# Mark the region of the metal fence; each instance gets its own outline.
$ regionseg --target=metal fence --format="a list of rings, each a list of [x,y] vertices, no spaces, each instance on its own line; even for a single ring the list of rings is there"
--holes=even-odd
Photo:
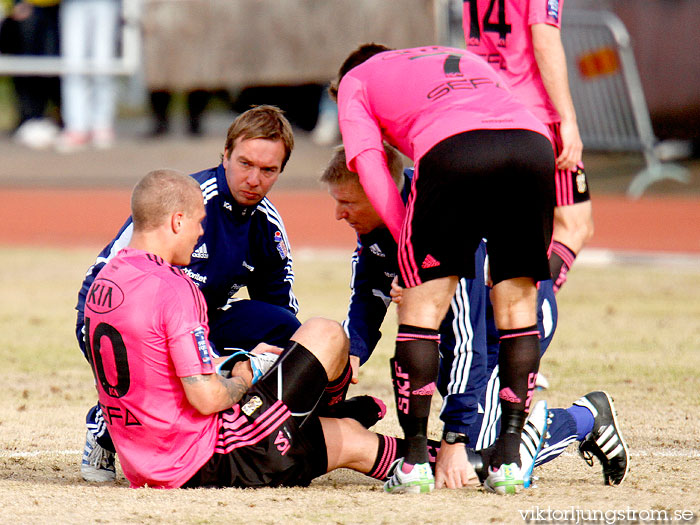
[[[572,10],[564,11],[562,39],[566,54],[571,93],[576,109],[581,136],[587,151],[641,152],[647,166],[636,174],[628,189],[628,195],[638,198],[651,183],[668,178],[684,182],[688,182],[688,171],[673,163],[661,163],[655,153],[656,138],[653,131],[628,32],[618,17],[609,11]],[[436,0],[436,32],[441,43],[457,47],[464,47],[461,0]]]
[[[582,139],[587,149],[606,151],[637,151],[643,154],[647,167],[637,174],[627,190],[630,196],[639,197],[649,185],[658,180],[669,178],[684,182],[688,180],[687,170],[675,164],[661,163],[655,153],[656,138],[654,134],[635,59],[629,34],[620,19],[612,12],[602,11],[570,10],[563,15],[562,39],[567,57],[570,88],[575,107]]]

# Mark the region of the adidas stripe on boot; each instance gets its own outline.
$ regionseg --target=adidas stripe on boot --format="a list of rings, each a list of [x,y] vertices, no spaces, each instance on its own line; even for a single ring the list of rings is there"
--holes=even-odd
[[[579,452],[582,457],[589,465],[593,467],[593,456],[597,457],[603,468],[604,485],[619,485],[625,478],[629,470],[629,452],[621,433],[612,399],[606,392],[596,391],[585,395],[572,404],[587,408],[594,415],[594,422],[593,429],[579,445]]]

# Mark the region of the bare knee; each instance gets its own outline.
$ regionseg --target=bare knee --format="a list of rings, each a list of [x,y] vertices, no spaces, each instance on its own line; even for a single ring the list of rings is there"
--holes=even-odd
[[[537,323],[537,315],[536,311],[537,301],[537,291],[533,280],[529,278],[516,278],[503,281],[496,284],[492,290],[491,297],[494,309],[494,318],[498,329],[511,329],[527,327]]]
[[[340,375],[348,360],[349,342],[341,325],[335,321],[318,317],[307,320],[292,336],[293,340],[301,344],[306,348],[319,360],[326,370],[329,380],[334,379]]]
[[[594,236],[594,225],[592,213],[592,206],[590,201],[555,208],[554,219],[554,228],[553,239],[564,244],[576,253]]]
[[[457,276],[449,276],[425,282],[415,287],[404,289],[402,299],[398,313],[400,324],[406,324],[428,328],[438,329],[448,309],[455,292],[458,280]]]

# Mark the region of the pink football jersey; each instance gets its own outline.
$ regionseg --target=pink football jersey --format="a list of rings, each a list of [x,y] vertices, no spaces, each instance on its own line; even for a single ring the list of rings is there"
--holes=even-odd
[[[467,49],[485,58],[488,63],[504,77],[514,92],[520,99],[544,123],[558,122],[560,118],[549,97],[545,88],[534,56],[530,26],[537,24],[546,24],[560,28],[563,0],[465,0],[463,4],[463,25]]]
[[[439,46],[384,51],[350,70],[340,82],[338,93],[339,122],[349,170],[357,172],[370,200],[396,239],[403,219],[403,205],[385,163],[375,162],[378,153],[384,156],[382,140],[391,143],[418,165],[421,157],[442,140],[460,133],[480,129],[530,129],[550,138],[547,128],[510,91],[500,75],[474,54],[464,50]]]
[[[194,375],[215,373],[207,339],[208,333],[206,306],[201,292],[183,272],[154,255],[130,248],[122,249],[98,274],[87,295],[85,319],[87,349],[95,375],[101,408],[117,450],[123,471],[133,487],[145,486],[171,488],[182,486],[213,454],[218,430],[217,415],[201,415],[187,400],[180,378]]]
[[[338,95],[339,121],[349,165],[356,155],[367,149],[382,149],[382,137],[395,146],[404,154],[416,161],[441,140],[462,132],[478,129],[529,129],[540,133],[549,138],[548,131],[509,91],[498,74],[470,52],[454,48],[433,46],[389,51],[377,55],[349,71],[341,81]]]

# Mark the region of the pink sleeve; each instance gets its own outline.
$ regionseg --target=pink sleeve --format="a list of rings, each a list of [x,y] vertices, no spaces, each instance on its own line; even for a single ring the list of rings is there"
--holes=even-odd
[[[531,0],[529,4],[528,25],[532,25],[540,23],[548,24],[561,29],[561,17],[564,1],[565,0]]]
[[[391,176],[384,152],[373,149],[363,151],[352,160],[348,168],[358,173],[360,181],[370,201],[390,231],[394,239],[398,242],[405,215],[405,208],[396,185]]]
[[[364,90],[364,86],[360,80],[352,76],[354,71],[344,77],[339,86],[338,99],[338,106],[339,124],[348,165],[353,162],[354,158],[365,150],[372,149],[383,152],[382,136],[380,127],[370,108]]]
[[[210,374],[215,372],[210,348],[208,342],[208,329],[203,297],[197,286],[179,286],[180,290],[174,291],[174,296],[165,304],[169,305],[164,309],[164,320],[169,351],[177,376],[182,377],[204,374]]]
[[[398,241],[405,213],[405,209],[397,188],[391,177],[387,164],[383,146],[381,131],[366,98],[362,81],[354,76],[358,72],[352,72],[345,76],[340,83],[338,97],[339,123],[346,155],[348,169],[358,174],[361,183],[371,203],[389,229],[394,239]]]

